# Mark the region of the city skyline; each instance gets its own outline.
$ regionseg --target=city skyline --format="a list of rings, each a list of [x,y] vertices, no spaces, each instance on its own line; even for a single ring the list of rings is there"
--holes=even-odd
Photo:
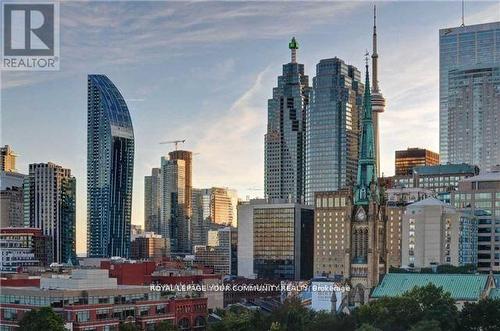
[[[126,54],[126,59],[117,52],[111,52],[116,58],[105,58],[96,65],[90,64],[96,54],[84,59],[76,50],[80,45],[75,32],[80,26],[87,35],[83,40],[83,47],[93,46],[92,33],[97,33],[91,24],[108,33],[114,51],[126,40],[112,38],[118,32],[125,36],[125,23],[110,20],[113,4],[96,4],[102,11],[86,8],[73,24],[68,18],[77,14],[78,4],[63,4],[61,12],[62,27],[69,29],[62,36],[61,73],[3,73],[2,100],[4,131],[3,143],[11,145],[21,156],[18,160],[20,172],[27,173],[27,164],[51,161],[71,169],[77,180],[77,236],[82,239],[85,226],[85,123],[86,116],[84,94],[87,73],[102,72],[115,82],[129,106],[137,138],[132,223],[143,224],[143,179],[169,150],[157,142],[168,139],[188,139],[183,149],[202,153],[194,158],[193,187],[227,186],[238,190],[241,198],[247,195],[263,195],[263,190],[256,194],[250,188],[263,188],[263,136],[266,126],[267,101],[282,65],[288,62],[289,52],[286,44],[294,34],[301,45],[300,57],[305,65],[305,75],[315,76],[314,64],[322,58],[337,56],[362,69],[364,49],[371,47],[371,3],[292,4],[280,3],[264,3],[278,18],[275,23],[267,22],[265,10],[254,4],[230,4],[225,17],[211,13],[190,24],[204,26],[204,34],[190,35],[178,33],[189,41],[184,44],[174,38],[168,46],[154,38],[157,29],[151,29],[147,46],[151,48],[157,42],[158,50],[173,51],[163,63],[156,54],[148,54],[152,63],[127,63],[122,61],[140,54]],[[382,173],[393,174],[393,150],[409,147],[422,147],[438,150],[438,28],[459,25],[460,7],[456,2],[456,16],[451,16],[442,3],[411,4],[398,9],[396,3],[378,4],[378,29],[379,77],[388,106],[380,121],[382,156]],[[467,4],[466,24],[481,23],[499,19],[498,4],[487,3]],[[245,25],[232,34],[221,29],[237,22],[239,17],[284,27],[281,31],[272,33],[257,29],[254,37],[242,32]],[[147,4],[140,8],[158,16],[149,19],[159,19],[182,13],[183,5],[192,7],[198,4]],[[319,19],[309,27],[302,22],[292,29],[277,13],[279,9],[296,5],[299,13],[293,13],[303,20],[316,15]],[[356,17],[360,24],[339,34],[331,28],[348,21],[343,16]],[[17,131],[27,124],[29,128],[34,122],[41,137],[47,137],[45,143],[35,136],[23,137]],[[419,43],[420,48],[399,59],[393,50]],[[409,42],[402,37],[409,28],[421,28]],[[186,73],[177,73],[174,66],[182,67],[187,62],[193,64]],[[394,27],[393,13],[400,11],[399,23],[407,25]],[[415,133],[422,129],[433,133],[425,137],[416,137]],[[212,45],[214,36],[224,37],[221,45]],[[236,153],[230,167],[223,156]],[[147,23],[144,19],[133,21],[133,15],[127,17],[138,25]],[[79,240],[77,250],[81,253],[85,244]],[[444,12],[448,14],[443,21],[435,19]],[[72,63],[76,68],[64,69],[66,46],[66,67]],[[409,119],[407,126],[398,125],[402,119]],[[336,41],[325,46],[325,37]],[[56,117],[66,118],[63,122],[53,122]],[[190,94],[202,96],[193,102]],[[426,15],[415,17],[413,9],[421,13]],[[431,5],[436,7],[434,11],[423,9]],[[155,5],[165,10],[155,13]],[[202,109],[183,112],[178,109]],[[196,63],[199,54],[205,59]],[[131,14],[120,7],[123,15]],[[213,10],[210,4],[199,4]],[[236,45],[232,53],[224,53]],[[63,123],[71,123],[69,131]],[[30,123],[25,123],[26,116],[30,116]],[[39,113],[32,109],[48,110]],[[126,4],[126,10],[135,6]],[[414,19],[405,23],[405,17]],[[259,8],[256,14],[250,12]]]

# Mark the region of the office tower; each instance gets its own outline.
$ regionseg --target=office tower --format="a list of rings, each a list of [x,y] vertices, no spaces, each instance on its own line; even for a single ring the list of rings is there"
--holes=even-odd
[[[193,251],[196,263],[208,267],[213,268],[215,274],[228,275],[234,274],[232,259],[233,258],[232,249],[233,251],[232,242],[232,235],[236,230],[229,227],[226,227],[215,230],[208,230],[208,240],[207,245],[198,245],[194,246]]]
[[[71,171],[53,163],[29,164],[28,186],[29,198],[25,217],[30,220],[30,226],[41,229],[44,235],[52,238],[53,248],[50,262],[66,263],[70,260],[76,263],[76,234],[75,230],[76,222],[76,214],[75,210],[76,196],[76,179],[71,176]]]
[[[88,82],[87,179],[87,253],[89,257],[110,257],[115,256],[128,257],[130,253],[130,235],[134,155],[134,134],[130,115],[125,100],[117,88],[109,78],[104,75],[88,75]]]
[[[380,90],[378,83],[378,60],[377,43],[376,20],[376,7],[374,4],[374,21],[372,41],[373,42],[372,57],[372,88],[371,99],[373,114],[374,140],[375,146],[376,168],[377,177],[380,177],[380,145],[379,122],[379,113],[385,112],[385,107],[386,105],[385,100]]]
[[[24,194],[23,185],[27,176],[22,174],[10,171],[0,171],[0,227],[16,227],[29,226],[29,217],[27,218],[28,222],[25,224],[24,207]]]
[[[11,172],[15,172],[16,170],[16,159],[17,155],[15,153],[8,144],[3,147],[0,147],[0,171]]]
[[[161,172],[159,168],[153,168],[150,176],[144,176],[144,214],[145,232],[153,232],[160,235],[160,222],[161,200]]]
[[[440,43],[440,154],[442,163],[467,163],[479,166],[483,170],[488,170],[493,166],[500,163],[500,144],[498,140],[500,123],[498,112],[500,101],[500,40],[500,22],[441,29],[439,33]]]
[[[434,196],[434,192],[428,189],[416,188],[390,188],[386,190],[387,199],[386,204],[386,221],[385,242],[386,264],[387,270],[385,271],[389,272],[391,267],[401,267],[401,255],[402,225],[403,215],[405,215],[406,207],[411,204],[428,198]]]
[[[170,159],[163,157],[161,161],[162,190],[161,215],[161,235],[170,240],[171,248],[171,252],[191,252],[191,224],[192,210],[191,205],[192,201],[192,187],[190,186],[191,170],[191,152],[183,151],[170,152]],[[178,158],[179,156],[184,158]]]
[[[412,175],[399,176],[395,176],[392,178],[394,187],[422,188],[429,189],[433,191],[437,194],[437,198],[447,203],[450,203],[450,193],[458,188],[458,183],[465,178],[477,175],[479,172],[479,167],[466,164],[447,164],[445,165],[423,166],[414,167]]]
[[[402,241],[401,245],[402,263],[403,267],[414,267],[419,268],[445,264],[449,264],[457,266],[468,264],[477,264],[477,233],[478,229],[477,218],[470,214],[462,214],[450,205],[431,197],[408,205],[402,223]]]
[[[139,260],[146,259],[161,259],[164,257],[168,256],[169,252],[168,240],[160,235],[152,232],[143,232],[145,233],[138,234],[134,236],[131,242],[131,258]]]
[[[24,225],[24,206],[23,185],[26,175],[15,172],[17,154],[14,153],[9,145],[5,145],[4,147],[0,147],[0,213],[0,227],[21,227],[25,225],[29,226],[29,223]]]
[[[498,234],[500,231],[500,167],[494,167],[491,172],[486,172],[477,176],[466,178],[459,183],[457,191],[451,193],[451,201],[455,208],[470,210],[478,219],[478,270],[483,272],[494,271],[500,271],[500,255],[498,248],[500,245],[500,238]]]
[[[313,81],[310,104],[306,112],[306,180],[305,184],[306,198],[306,204],[314,205],[314,193],[338,190],[345,187],[355,184],[358,158],[359,132],[359,115],[361,111],[363,87],[360,73],[354,66],[348,65],[338,58],[320,60],[316,67],[316,76]]]
[[[13,227],[22,227],[24,224],[24,209],[23,204],[24,200],[22,188],[15,187],[5,189],[0,191],[0,228]]]
[[[250,278],[259,278],[277,280],[307,280],[313,277],[313,250],[314,212],[312,207],[293,203],[275,201],[274,203],[268,203],[264,200],[255,199],[238,205],[238,245],[237,249],[238,275]]]
[[[419,166],[430,166],[439,164],[439,154],[426,149],[416,148],[409,148],[406,150],[401,150],[395,151],[395,175],[400,176],[411,175],[413,172],[413,168]]]
[[[308,77],[304,73],[304,65],[296,62],[296,52],[298,48],[298,43],[293,37],[289,45],[291,52],[291,62],[283,66],[283,73],[278,78],[277,87],[273,88],[272,98],[268,100],[268,117],[267,132],[265,136],[265,173],[264,193],[267,199],[285,199],[291,202],[303,202],[304,187],[305,110],[309,102],[309,84]]]

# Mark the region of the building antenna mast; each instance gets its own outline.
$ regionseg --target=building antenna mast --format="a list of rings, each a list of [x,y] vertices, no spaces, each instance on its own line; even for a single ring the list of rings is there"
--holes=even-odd
[[[461,10],[462,8],[462,18],[461,16],[462,20],[461,27],[464,27],[465,26],[464,15],[464,10],[465,0],[462,0],[461,5],[462,5]]]

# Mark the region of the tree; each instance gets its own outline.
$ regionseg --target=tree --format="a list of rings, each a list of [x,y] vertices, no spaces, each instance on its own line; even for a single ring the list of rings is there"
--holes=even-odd
[[[383,330],[400,331],[405,331],[410,329],[411,325],[415,324],[419,321],[421,316],[419,304],[414,298],[408,297],[397,297],[391,298],[385,297],[374,301],[372,301],[354,310],[353,314],[356,321],[356,325],[361,326],[367,324]]]
[[[458,320],[458,310],[453,299],[451,298],[451,294],[443,291],[443,289],[432,284],[421,287],[416,287],[402,296],[415,300],[416,300],[420,308],[421,312],[420,320],[425,320],[429,321],[433,320],[438,321],[442,330],[453,330],[456,328]]]
[[[325,311],[320,311],[315,314],[312,320],[309,324],[307,328],[308,331],[346,331],[355,331],[355,322],[351,315],[347,315],[343,313],[335,314],[329,313]]]
[[[270,331],[282,331],[282,330],[281,326],[279,322],[273,322],[270,327],[269,330]]]
[[[356,331],[381,331],[381,330],[372,326],[368,324],[364,324],[362,325],[360,326],[362,327],[357,328]]]
[[[413,326],[410,330],[411,331],[443,331],[440,327],[440,323],[438,321],[432,320],[422,320]]]
[[[460,314],[460,319],[459,330],[468,331],[474,331],[478,330],[485,331],[491,331],[498,330],[500,323],[500,299],[493,300],[491,299],[483,299],[476,303],[465,303],[465,304]]]
[[[138,329],[135,324],[131,323],[120,323],[119,327],[119,331],[138,331]]]
[[[163,321],[159,323],[158,323],[154,329],[156,331],[177,331],[179,330],[178,327],[173,324],[173,322],[169,321]]]
[[[42,307],[44,308],[34,309],[24,314],[24,315],[19,324],[19,331],[64,331],[64,321],[62,317],[53,311],[52,307]]]

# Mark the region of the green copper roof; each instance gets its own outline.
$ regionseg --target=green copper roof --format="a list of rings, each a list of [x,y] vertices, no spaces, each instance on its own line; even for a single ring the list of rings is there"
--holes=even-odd
[[[298,49],[299,47],[298,43],[295,38],[296,37],[293,37],[290,42],[289,45],[289,49]]]
[[[490,299],[500,299],[500,288],[493,288],[495,289],[491,289],[489,296]]]
[[[362,126],[358,166],[357,179],[355,189],[355,194],[354,201],[355,205],[367,205],[371,199],[378,199],[378,192],[375,197],[371,197],[371,192],[370,187],[371,183],[377,184],[375,164],[375,158],[374,131],[372,115],[372,111],[368,65],[366,65],[366,76],[363,106],[363,113],[361,125]]]
[[[439,287],[442,287],[445,292],[449,292],[454,300],[478,300],[486,287],[488,279],[488,275],[484,274],[479,275],[465,274],[429,274],[407,273],[392,273],[385,276],[380,284],[376,287],[371,296],[374,298],[378,298],[386,296],[391,297],[400,296],[404,293],[411,290],[417,286],[425,286],[431,283]]]

